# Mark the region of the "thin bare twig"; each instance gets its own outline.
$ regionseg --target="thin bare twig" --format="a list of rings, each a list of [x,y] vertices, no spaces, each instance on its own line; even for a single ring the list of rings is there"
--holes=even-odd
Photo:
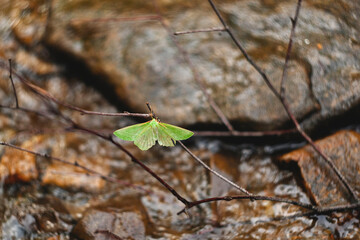
[[[46,159],[50,159],[64,164],[73,166],[81,169],[87,171],[85,172],[89,173],[106,181],[119,184],[130,187],[136,188],[141,190],[142,191],[148,193],[146,194],[151,194],[152,192],[144,188],[116,178],[104,175],[98,172],[80,164],[77,162],[70,162],[63,159],[46,154],[40,153],[27,149],[18,146],[5,142],[0,141],[0,145],[1,145],[15,149],[21,151],[41,157]]]
[[[123,117],[123,116],[132,117],[150,118],[151,116],[150,114],[138,113],[122,112],[124,113],[110,113],[91,111],[85,110],[81,108],[74,106],[69,105],[64,103],[62,105],[72,109],[84,115],[91,115],[106,116]]]
[[[9,78],[11,82],[14,95],[15,98],[16,108],[19,108],[18,97],[17,98],[17,93],[14,82],[12,76],[12,60],[10,59],[8,60],[9,64]]]
[[[280,99],[280,95],[274,87],[263,70],[256,64],[252,58],[248,55],[246,51],[242,46],[233,33],[226,23],[219,11],[215,5],[212,0],[208,0],[212,8],[216,14],[220,21],[235,44],[242,53],[246,59],[257,71],[262,77],[267,85],[276,96]]]
[[[360,210],[360,203],[356,203],[356,204],[343,205],[332,207],[319,208],[319,206],[316,210],[312,210],[302,213],[297,213],[285,216],[280,216],[268,218],[267,220],[272,221],[281,221],[287,219],[291,219],[301,217],[308,217],[316,215],[324,215],[333,213],[338,212],[342,212],[354,210]]]
[[[44,98],[45,98],[62,106],[73,110],[85,115],[89,115],[110,116],[121,117],[125,116],[130,117],[135,117],[150,118],[151,116],[150,114],[138,113],[131,113],[127,112],[119,113],[108,113],[102,112],[90,111],[80,108],[59,100],[54,97],[49,93],[43,89],[33,84],[29,81],[24,78],[19,74],[18,73],[11,70],[11,68],[5,65],[0,61],[0,67],[6,69],[12,73],[10,75],[12,80],[12,74],[16,77],[27,87],[33,92],[38,95],[40,95]],[[14,92],[16,96],[16,91],[14,91]],[[17,101],[17,96],[16,99]]]
[[[36,111],[36,110],[20,107],[13,107],[1,105],[0,104],[0,108],[9,109],[19,111],[35,114],[39,116],[41,116],[47,118],[47,116],[46,112]]]
[[[292,51],[293,40],[295,36],[295,31],[297,24],[299,14],[302,0],[298,0],[298,1],[294,18],[290,18],[291,20],[292,26],[289,41],[284,64],[283,69],[281,80],[280,89],[280,96],[283,98],[285,98],[285,81],[288,67],[288,63],[290,59],[291,49]]]
[[[275,88],[268,78],[264,71],[257,65],[247,53],[240,43],[235,37],[233,33],[229,27],[228,27],[216,6],[215,5],[212,0],[208,0],[211,6],[226,30],[228,34],[247,60],[257,71],[261,75],[263,79],[275,96],[279,99],[288,115],[296,127],[298,131],[304,138],[313,148],[326,162],[335,173],[355,201],[358,202],[359,200],[355,192],[344,177],[333,163],[328,156],[325,155],[320,148],[318,148],[311,138],[304,132],[300,125],[291,111],[288,103],[285,97],[280,94]],[[301,0],[298,0],[296,11],[295,19],[292,19],[293,27],[292,25],[293,30],[291,31],[295,32],[295,29],[299,12],[301,7]],[[290,56],[290,52],[292,44],[292,39],[287,52],[287,56]],[[284,66],[283,78],[286,74],[287,62],[286,62]],[[289,57],[287,57],[287,61],[289,60]],[[294,33],[290,36],[293,37]],[[281,81],[284,82],[284,80]]]
[[[224,28],[209,28],[207,29],[198,29],[194,30],[180,31],[174,32],[174,35],[181,35],[197,33],[210,32],[219,32],[226,31],[226,29]]]
[[[189,153],[191,157],[195,159],[198,162],[206,169],[216,176],[232,186],[237,189],[249,196],[252,196],[253,194],[249,192],[245,189],[241,187],[235,183],[225,177],[214,170],[205,163],[188,149],[181,141],[177,141],[187,153]]]
[[[319,209],[315,206],[311,204],[304,203],[293,200],[275,197],[272,197],[260,195],[239,195],[235,196],[228,196],[209,198],[197,201],[190,202],[187,207],[187,209],[189,209],[195,206],[205,203],[213,202],[218,201],[223,201],[242,200],[246,199],[251,200],[265,200],[275,202],[279,202],[286,203],[297,206],[307,209],[311,210],[315,210]],[[186,211],[185,208],[179,212],[178,211],[178,215]]]
[[[289,134],[297,132],[297,128],[294,128],[290,129],[281,130],[263,131],[235,131],[231,132],[227,131],[194,131],[195,135],[193,136],[210,136],[229,137],[235,136],[242,137],[252,137],[271,136]]]
[[[159,20],[159,16],[157,15],[149,15],[145,16],[141,16],[125,17],[120,17],[102,18],[91,18],[75,19],[70,21],[75,24],[80,23],[89,23],[87,22],[94,23],[100,23],[117,22],[122,21],[122,22],[141,21],[157,21]]]

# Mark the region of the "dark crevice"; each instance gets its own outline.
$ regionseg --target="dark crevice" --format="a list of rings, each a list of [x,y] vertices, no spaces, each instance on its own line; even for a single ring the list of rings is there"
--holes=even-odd
[[[122,102],[117,95],[112,84],[111,85],[105,75],[106,74],[96,73],[81,59],[68,52],[60,50],[55,46],[50,45],[50,44],[43,43],[49,52],[50,61],[52,61],[65,67],[63,74],[65,78],[70,79],[76,78],[82,81],[87,85],[99,91],[102,95],[109,103],[114,105],[119,111],[134,111],[125,104],[127,103]],[[354,107],[345,113],[317,123],[307,132],[316,140],[329,135],[341,129],[345,129],[360,130],[360,105],[355,107]],[[297,145],[305,141],[298,133],[276,136],[252,137],[199,137],[200,141],[205,138],[211,140],[220,139],[223,143],[232,145],[245,144],[253,144],[262,146],[267,145],[276,146],[281,145],[281,151],[286,152],[286,147],[283,145],[290,144],[288,149],[292,149],[291,145],[295,144]],[[191,130],[198,131],[226,131],[225,127],[219,124],[202,124],[194,124],[187,127]],[[237,130],[250,131],[254,130],[254,125],[249,123],[240,125],[236,122],[232,122]],[[288,121],[283,125],[282,129],[288,129],[293,127],[292,122]],[[306,121],[311,114],[304,119]],[[142,119],[136,119],[140,121]]]

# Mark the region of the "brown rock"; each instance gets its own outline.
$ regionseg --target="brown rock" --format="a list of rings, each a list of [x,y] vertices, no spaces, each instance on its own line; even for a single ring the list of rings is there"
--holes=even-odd
[[[335,174],[325,162],[309,145],[305,147],[294,151],[284,155],[279,159],[282,161],[294,161],[298,164],[307,189],[316,203],[321,206],[326,206],[342,204],[347,204],[350,200],[348,193]],[[352,187],[356,190],[358,195],[360,196],[360,134],[352,131],[341,131],[337,133],[316,142],[317,146],[330,158]]]
[[[88,191],[98,191],[104,187],[106,182],[101,177],[90,174],[85,170],[78,167],[67,164],[57,162],[53,162],[52,164],[47,167],[44,175],[42,179],[42,184],[52,184],[64,188],[82,189]],[[80,155],[81,156],[74,156],[73,159],[68,158],[65,160],[74,164],[76,160],[79,165],[85,166],[91,170],[96,171],[105,175],[109,174],[109,169],[106,165],[97,163],[92,158],[88,158]]]

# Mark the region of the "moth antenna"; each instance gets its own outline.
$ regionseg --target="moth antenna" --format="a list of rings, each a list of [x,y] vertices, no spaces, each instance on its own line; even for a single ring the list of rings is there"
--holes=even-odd
[[[151,117],[154,118],[159,122],[160,122],[160,120],[155,114],[151,107],[150,103],[148,102],[146,102],[146,104],[150,112]]]

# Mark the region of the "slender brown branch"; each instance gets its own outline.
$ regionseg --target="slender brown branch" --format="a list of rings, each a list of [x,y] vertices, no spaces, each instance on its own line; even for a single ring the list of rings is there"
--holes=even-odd
[[[303,137],[312,147],[325,161],[335,173],[341,182],[345,187],[348,191],[353,199],[357,202],[359,202],[359,199],[353,188],[352,188],[348,182],[338,169],[330,158],[318,147],[315,143],[304,131],[297,120],[291,112],[288,104],[286,99],[284,97],[283,102],[283,104],[287,113],[295,125],[298,131]]]
[[[295,36],[295,31],[297,23],[300,10],[301,6],[302,0],[298,0],[294,18],[290,18],[291,20],[292,26],[289,41],[286,54],[285,61],[282,74],[280,88],[280,94],[281,98],[285,98],[285,81],[287,73],[288,65],[288,63],[290,59],[291,49],[292,51],[293,40]]]
[[[271,136],[275,136],[280,135],[289,134],[297,132],[297,128],[294,128],[290,129],[281,130],[265,131],[235,131],[231,132],[227,131],[195,131],[194,137],[195,136],[210,136],[229,137],[233,136],[244,137],[254,137]]]
[[[8,106],[0,105],[0,108],[9,109],[17,111],[19,111],[35,114],[39,116],[41,116],[47,118],[48,118],[47,113],[45,112],[38,111],[31,109],[20,107],[12,107]]]
[[[230,28],[226,24],[224,19],[215,5],[212,0],[208,0],[211,6],[226,30],[229,35],[238,48],[243,54],[247,60],[256,70],[260,74],[267,85],[277,98],[279,99],[288,115],[296,127],[298,131],[304,138],[313,148],[318,154],[324,158],[326,162],[336,174],[337,176],[348,191],[353,199],[358,202],[359,200],[355,192],[344,177],[333,163],[328,156],[327,156],[317,147],[313,141],[303,130],[300,125],[291,111],[288,103],[287,102],[286,98],[281,95],[275,88],[268,78],[264,71],[257,65],[247,53],[240,43],[236,38]],[[291,20],[293,24],[292,26],[295,33],[295,29],[299,12],[301,7],[301,0],[298,1],[295,18]],[[287,56],[286,64],[285,62],[284,69],[285,73],[282,74],[284,78],[286,74],[287,62],[290,59]],[[290,57],[290,53],[292,42],[289,47],[286,55]],[[294,33],[289,37],[293,37]],[[281,81],[284,82],[284,80]]]
[[[8,60],[9,64],[9,78],[11,82],[12,87],[15,99],[16,107],[17,108],[19,108],[18,97],[17,98],[17,93],[14,82],[12,76],[12,60],[10,59]]]
[[[211,168],[204,162],[189,150],[181,141],[177,141],[187,153],[189,153],[191,157],[195,159],[198,162],[206,169],[216,176],[232,186],[244,193],[248,195],[248,196],[252,196],[253,194],[249,192],[245,189],[241,187],[235,183],[228,179]]]
[[[29,81],[22,77],[21,75],[14,71],[11,71],[9,67],[0,62],[0,67],[6,69],[11,72],[11,76],[13,75],[17,77],[21,82],[33,92],[38,95],[40,95],[44,98],[45,98],[62,106],[78,112],[85,115],[91,115],[108,116],[121,117],[125,116],[130,117],[135,117],[150,118],[151,116],[150,114],[138,113],[131,113],[127,112],[119,113],[108,113],[102,112],[90,111],[80,108],[59,100],[54,97],[49,93],[43,89],[33,84]],[[13,92],[16,94],[16,91]],[[17,96],[16,99],[17,101]]]
[[[354,210],[360,210],[360,203],[356,203],[356,204],[343,205],[331,207],[319,208],[319,206],[316,210],[312,210],[302,213],[297,213],[285,216],[280,216],[268,218],[269,221],[279,221],[287,219],[291,219],[301,217],[308,217],[316,215],[320,215],[331,214],[337,212],[344,212]]]
[[[122,22],[141,21],[157,21],[159,20],[159,16],[157,15],[146,15],[148,16],[143,16],[125,17],[120,17],[102,18],[91,18],[75,19],[70,21],[73,23],[83,23],[87,22],[94,23],[99,23],[118,22]]]
[[[124,113],[110,113],[91,111],[85,110],[81,108],[75,106],[69,105],[65,103],[59,102],[63,104],[60,105],[62,105],[78,112],[79,112],[84,115],[93,115],[104,116],[123,117],[123,116],[130,117],[135,117],[150,118],[151,116],[150,114],[138,113],[122,112]]]
[[[224,19],[215,5],[212,0],[208,0],[212,8],[216,14],[220,21],[235,44],[242,53],[246,59],[257,71],[262,77],[267,85],[274,94],[280,99],[280,95],[274,87],[263,70],[259,67],[249,55],[237,39],[231,30],[227,25]]]
[[[224,28],[209,28],[207,29],[198,29],[194,30],[180,31],[174,32],[174,35],[181,35],[197,33],[210,32],[219,32],[226,31],[226,29]]]
[[[47,159],[50,159],[64,164],[73,166],[81,169],[87,171],[85,172],[89,173],[106,181],[119,184],[130,187],[136,188],[141,190],[149,194],[153,193],[149,190],[143,188],[143,187],[132,184],[126,181],[121,180],[116,178],[104,175],[98,172],[80,164],[77,162],[70,162],[63,159],[46,154],[41,153],[37,152],[17,146],[9,143],[3,142],[1,140],[0,145],[1,145],[5,146],[37,156]]]
[[[265,200],[275,202],[279,202],[286,203],[297,206],[307,209],[312,210],[318,210],[317,206],[315,206],[311,204],[304,203],[293,200],[275,197],[272,197],[260,195],[237,195],[235,196],[224,196],[220,197],[208,198],[196,201],[190,202],[189,203],[187,208],[185,208],[179,212],[178,211],[178,215],[185,212],[185,211],[195,206],[205,203],[213,202],[218,201],[223,201],[242,200],[246,200],[244,199],[253,200]]]

